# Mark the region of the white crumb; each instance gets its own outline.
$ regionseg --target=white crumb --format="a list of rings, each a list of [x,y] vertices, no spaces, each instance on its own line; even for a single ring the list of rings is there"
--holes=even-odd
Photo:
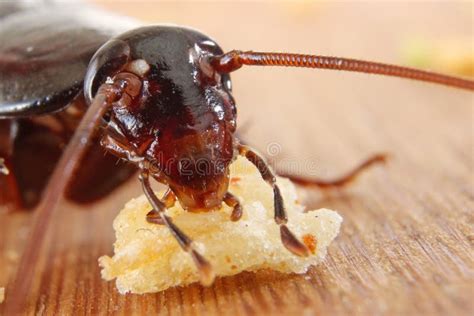
[[[285,273],[305,273],[310,266],[319,264],[325,257],[328,246],[338,234],[342,219],[336,212],[326,209],[304,212],[304,207],[298,203],[294,185],[287,179],[279,178],[278,183],[284,197],[289,220],[288,227],[313,250],[313,254],[306,258],[298,257],[289,252],[281,243],[279,229],[273,218],[273,195],[271,187],[263,181],[256,168],[243,158],[238,158],[231,167],[231,179],[230,191],[241,199],[245,215],[236,223],[230,220],[231,209],[226,206],[215,212],[194,214],[184,211],[178,204],[166,212],[173,218],[174,223],[190,236],[195,242],[199,250],[212,264],[217,276],[235,275],[243,271],[254,271],[269,269]],[[190,256],[181,249],[165,226],[146,223],[145,215],[152,209],[144,195],[128,202],[115,220],[113,225],[116,232],[113,257],[103,256],[99,260],[104,280],[116,280],[116,285],[120,293],[145,293],[162,291],[170,287],[189,284],[199,280],[199,275]]]

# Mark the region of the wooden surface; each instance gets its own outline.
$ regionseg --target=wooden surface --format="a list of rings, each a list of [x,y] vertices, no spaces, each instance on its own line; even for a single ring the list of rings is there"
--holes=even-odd
[[[310,208],[325,207],[339,211],[344,220],[340,235],[332,245],[324,263],[303,275],[284,275],[270,272],[250,273],[219,279],[208,289],[197,284],[150,295],[119,295],[113,284],[101,280],[96,260],[101,254],[111,254],[113,239],[112,220],[125,201],[139,193],[136,183],[123,188],[108,200],[86,211],[65,205],[63,215],[55,219],[55,228],[48,237],[50,246],[42,250],[43,274],[36,279],[29,296],[29,313],[42,315],[95,314],[139,315],[147,313],[201,315],[264,314],[299,315],[322,314],[395,315],[468,315],[474,312],[473,233],[473,94],[438,86],[380,77],[323,71],[251,68],[233,74],[235,96],[239,106],[240,126],[245,125],[244,137],[262,152],[277,147],[278,155],[271,157],[281,169],[290,166],[301,173],[327,177],[337,176],[371,153],[385,151],[392,155],[387,167],[374,167],[348,189],[332,191],[302,190],[303,200]],[[105,2],[105,6],[152,21],[191,25],[211,35],[226,49],[282,50],[340,55],[400,63],[399,50],[405,40],[420,37],[427,39],[472,38],[472,3],[346,3],[306,4],[234,3],[142,4],[134,6]],[[30,222],[26,214],[0,215],[0,286],[6,286],[13,276]]]

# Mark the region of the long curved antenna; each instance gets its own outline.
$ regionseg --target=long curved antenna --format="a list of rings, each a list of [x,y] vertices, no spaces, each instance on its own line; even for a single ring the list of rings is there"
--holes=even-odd
[[[36,272],[35,267],[39,259],[39,255],[43,246],[49,226],[51,226],[51,220],[58,212],[57,206],[63,196],[66,189],[72,177],[77,170],[90,141],[94,135],[100,121],[111,104],[121,93],[122,88],[117,85],[102,85],[65,150],[50,178],[49,183],[40,203],[35,211],[31,229],[14,281],[9,284],[8,292],[5,309],[5,315],[22,315],[25,311],[29,290]]]
[[[430,82],[453,87],[470,90],[474,90],[474,81],[467,79],[406,67],[388,64],[346,58],[325,56],[284,53],[241,51],[235,50],[219,56],[211,57],[209,61],[214,68],[219,72],[228,73],[238,69],[244,65],[277,66],[315,68],[339,70],[375,74],[405,78],[421,81]]]

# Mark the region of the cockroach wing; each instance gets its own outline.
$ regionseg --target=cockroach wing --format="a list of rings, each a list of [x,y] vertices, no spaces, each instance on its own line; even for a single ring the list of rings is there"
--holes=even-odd
[[[8,15],[0,20],[0,118],[15,117],[23,117],[54,112],[63,108],[81,91],[87,67],[92,56],[100,46],[113,36],[140,25],[138,22],[125,17],[117,16],[95,8],[75,5],[58,4],[53,6],[46,6],[18,12]]]

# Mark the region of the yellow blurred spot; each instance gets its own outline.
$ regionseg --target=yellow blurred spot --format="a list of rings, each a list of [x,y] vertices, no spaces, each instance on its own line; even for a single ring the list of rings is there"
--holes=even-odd
[[[432,40],[420,39],[412,39],[403,44],[401,51],[402,58],[405,64],[416,67],[450,74],[454,74],[464,76],[474,76],[474,52],[472,39],[467,38],[463,39],[459,38],[457,39]]]

